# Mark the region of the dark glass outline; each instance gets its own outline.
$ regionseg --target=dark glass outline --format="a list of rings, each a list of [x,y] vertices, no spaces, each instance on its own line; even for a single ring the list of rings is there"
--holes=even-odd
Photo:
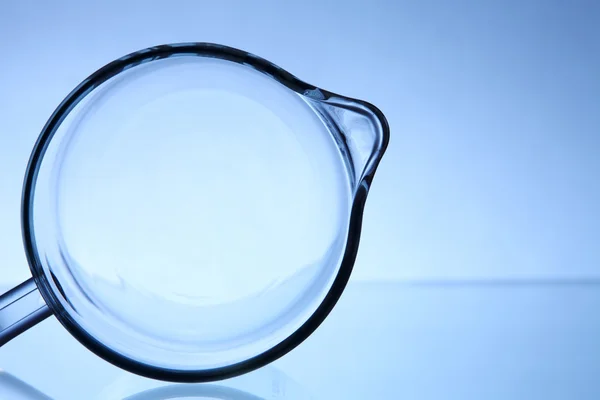
[[[100,357],[127,371],[153,379],[176,382],[206,382],[226,379],[246,373],[271,363],[296,347],[313,333],[329,314],[340,297],[349,279],[357,253],[364,206],[372,178],[389,142],[389,126],[382,112],[370,103],[338,95],[310,85],[270,62],[247,52],[229,47],[210,43],[182,43],[157,46],[134,52],[108,64],[91,75],[81,83],[67,96],[53,113],[44,127],[33,149],[25,175],[22,197],[22,223],[24,247],[33,277],[44,299],[61,324],[83,345]],[[227,366],[202,370],[181,370],[162,368],[142,363],[127,357],[110,348],[89,335],[68,313],[62,306],[44,273],[36,248],[32,222],[32,203],[36,180],[42,159],[49,143],[63,120],[82,99],[99,85],[121,72],[137,65],[164,58],[189,55],[222,59],[248,66],[271,77],[292,90],[304,96],[326,103],[329,99],[345,101],[366,107],[380,123],[379,147],[370,160],[369,166],[357,183],[351,211],[346,248],[339,271],[323,301],[307,321],[286,339],[262,353],[246,360]]]

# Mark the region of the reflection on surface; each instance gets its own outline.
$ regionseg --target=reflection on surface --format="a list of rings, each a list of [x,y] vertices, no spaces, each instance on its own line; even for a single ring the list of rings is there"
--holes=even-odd
[[[13,400],[51,400],[53,399],[12,375],[0,369],[0,399]]]
[[[306,400],[315,399],[305,389],[279,370],[271,367],[266,367],[261,370],[238,377],[217,383],[197,384],[180,384],[151,380],[123,371],[119,378],[114,381],[97,395],[96,399],[109,400],[163,400],[186,399],[238,400]],[[0,400],[53,400],[52,398],[14,376],[0,369]],[[91,395],[85,397],[92,399]]]
[[[200,399],[225,400],[307,400],[315,398],[306,389],[280,370],[272,366],[268,366],[256,371],[230,379],[214,383],[196,384],[179,384],[148,379],[122,371],[119,376],[104,388],[94,399],[101,400],[114,399],[133,400]]]
[[[124,399],[125,400],[155,400],[178,399],[182,398],[189,399],[202,399],[225,400],[263,400],[264,398],[236,389],[224,386],[208,384],[176,384],[168,386],[160,387],[139,393]]]
[[[600,285],[568,283],[518,285],[513,283],[440,285],[351,282],[339,303],[323,325],[299,347],[267,368],[233,379],[212,384],[234,388],[266,400],[343,399],[499,399],[600,399],[600,349],[598,345],[600,334]],[[118,369],[85,349],[52,317],[0,349],[0,366],[55,400],[121,400],[152,389],[173,384],[138,377]],[[12,386],[7,383],[0,394],[2,400],[23,399],[6,391]]]

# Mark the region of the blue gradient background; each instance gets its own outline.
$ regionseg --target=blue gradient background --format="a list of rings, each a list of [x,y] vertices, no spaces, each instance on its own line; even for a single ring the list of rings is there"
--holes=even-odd
[[[30,277],[21,245],[19,213],[22,178],[31,148],[49,115],[69,91],[94,70],[126,53],[161,43],[188,41],[216,42],[247,50],[278,64],[309,83],[346,95],[367,100],[380,107],[389,120],[392,136],[389,149],[377,173],[366,209],[363,235],[350,292],[320,332],[279,364],[311,389],[333,399],[349,378],[365,385],[338,398],[365,398],[375,394],[394,397],[400,392],[412,398],[598,398],[600,391],[594,372],[600,369],[598,346],[600,293],[600,209],[600,1],[301,1],[206,1],[40,2],[11,0],[0,4],[0,283],[7,287]],[[49,320],[44,327],[67,344],[84,365],[109,367],[86,353]],[[39,378],[58,350],[43,357],[46,366],[26,367],[27,361],[10,361],[20,373]],[[330,360],[352,358],[326,370],[306,368],[329,350]],[[32,330],[11,349],[2,349],[4,362],[34,342]],[[397,291],[372,290],[375,285],[396,285]],[[38,383],[52,392],[52,377]],[[370,289],[372,305],[359,301]],[[368,319],[374,309],[380,310],[380,320]],[[362,336],[354,332],[367,327],[375,329]],[[342,332],[348,335],[345,340],[334,340]],[[65,357],[58,365],[73,363]],[[455,283],[476,282],[476,287]]]

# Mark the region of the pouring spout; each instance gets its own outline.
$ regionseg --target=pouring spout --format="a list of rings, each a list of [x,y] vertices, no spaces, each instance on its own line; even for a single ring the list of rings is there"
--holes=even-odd
[[[350,99],[320,90],[313,90],[304,94],[311,104],[317,111],[333,132],[340,148],[347,160],[353,176],[355,185],[359,185],[365,182],[369,185],[389,142],[389,125],[384,115],[378,108],[371,104],[360,100]]]

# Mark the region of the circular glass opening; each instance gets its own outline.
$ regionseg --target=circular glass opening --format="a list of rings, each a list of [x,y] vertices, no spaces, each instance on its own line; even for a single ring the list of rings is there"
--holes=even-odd
[[[71,110],[57,130],[41,161],[32,202],[33,234],[44,272],[64,309],[83,330],[115,352],[146,365],[178,370],[201,370],[227,366],[263,353],[289,336],[309,318],[323,300],[337,273],[345,247],[351,194],[347,169],[331,132],[302,97],[270,77],[246,65],[220,59],[196,56],[183,56],[152,61],[127,69],[96,87]]]

